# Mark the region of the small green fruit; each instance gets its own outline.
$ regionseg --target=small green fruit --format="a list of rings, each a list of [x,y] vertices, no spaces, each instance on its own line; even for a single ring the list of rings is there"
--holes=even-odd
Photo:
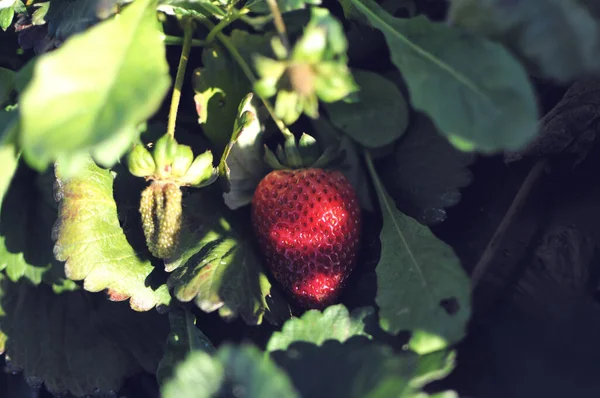
[[[137,144],[129,154],[128,153],[127,161],[129,172],[133,175],[137,177],[146,177],[151,175],[154,173],[156,166],[153,158],[149,151],[141,144]]]
[[[179,238],[181,226],[182,212],[182,194],[179,186],[173,183],[164,183],[155,181],[146,188],[142,193],[139,210],[141,215],[143,229],[148,249],[155,257],[163,259],[170,258],[175,252],[179,244]]]

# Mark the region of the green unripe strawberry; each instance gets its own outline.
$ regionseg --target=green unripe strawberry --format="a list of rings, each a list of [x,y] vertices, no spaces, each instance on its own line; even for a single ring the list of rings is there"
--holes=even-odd
[[[172,166],[178,151],[178,145],[175,139],[166,134],[156,142],[153,153],[153,157],[156,164],[155,174],[159,177],[164,178],[168,177],[171,172]]]
[[[178,180],[184,185],[198,187],[207,185],[211,183],[216,179],[218,175],[216,170],[213,166],[213,156],[211,151],[206,151],[196,157],[186,174]]]
[[[146,177],[152,175],[155,171],[156,166],[153,158],[149,151],[141,144],[136,144],[132,151],[128,154],[127,161],[129,172],[133,175],[139,177]]]
[[[177,153],[173,162],[171,172],[171,176],[175,178],[183,177],[187,172],[194,160],[194,155],[191,147],[184,145],[178,145]]]
[[[180,188],[176,184],[159,182],[155,181],[148,186],[142,193],[139,210],[142,218],[142,225],[147,245],[150,251],[155,257],[164,259],[172,256],[178,247],[182,213],[182,194]]]

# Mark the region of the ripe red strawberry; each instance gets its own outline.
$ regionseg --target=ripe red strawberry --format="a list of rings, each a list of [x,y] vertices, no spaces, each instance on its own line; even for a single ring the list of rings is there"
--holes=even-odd
[[[304,307],[321,309],[335,302],[339,295],[347,278],[355,267],[360,238],[361,216],[359,203],[353,188],[344,175],[338,171],[328,171],[318,168],[301,168],[294,170],[275,170],[262,179],[255,191],[252,203],[253,225],[266,262],[273,275],[296,301]]]

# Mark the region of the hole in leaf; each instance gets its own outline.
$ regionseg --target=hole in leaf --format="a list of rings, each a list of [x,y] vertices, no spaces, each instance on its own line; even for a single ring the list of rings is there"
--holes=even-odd
[[[458,301],[455,297],[450,297],[452,298],[442,299],[439,304],[449,315],[453,315],[457,313],[459,311],[460,307]]]

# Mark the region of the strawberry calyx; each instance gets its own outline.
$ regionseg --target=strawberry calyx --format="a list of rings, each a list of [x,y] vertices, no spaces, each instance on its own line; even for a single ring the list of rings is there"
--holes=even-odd
[[[172,136],[165,134],[155,143],[152,153],[141,143],[136,144],[127,157],[128,168],[130,173],[135,176],[144,178],[148,181],[155,181],[170,182],[180,186],[186,186],[198,188],[210,185],[218,178],[218,170],[213,165],[213,156],[210,149],[194,157],[191,147],[179,144]]]
[[[274,153],[268,146],[264,146],[265,149],[264,160],[273,170],[316,168],[328,168],[340,163],[343,158],[344,153],[340,152],[338,148],[332,146],[328,147],[321,153],[319,146],[315,138],[305,133],[302,134],[298,141],[292,133],[286,133],[283,146],[279,144]]]

